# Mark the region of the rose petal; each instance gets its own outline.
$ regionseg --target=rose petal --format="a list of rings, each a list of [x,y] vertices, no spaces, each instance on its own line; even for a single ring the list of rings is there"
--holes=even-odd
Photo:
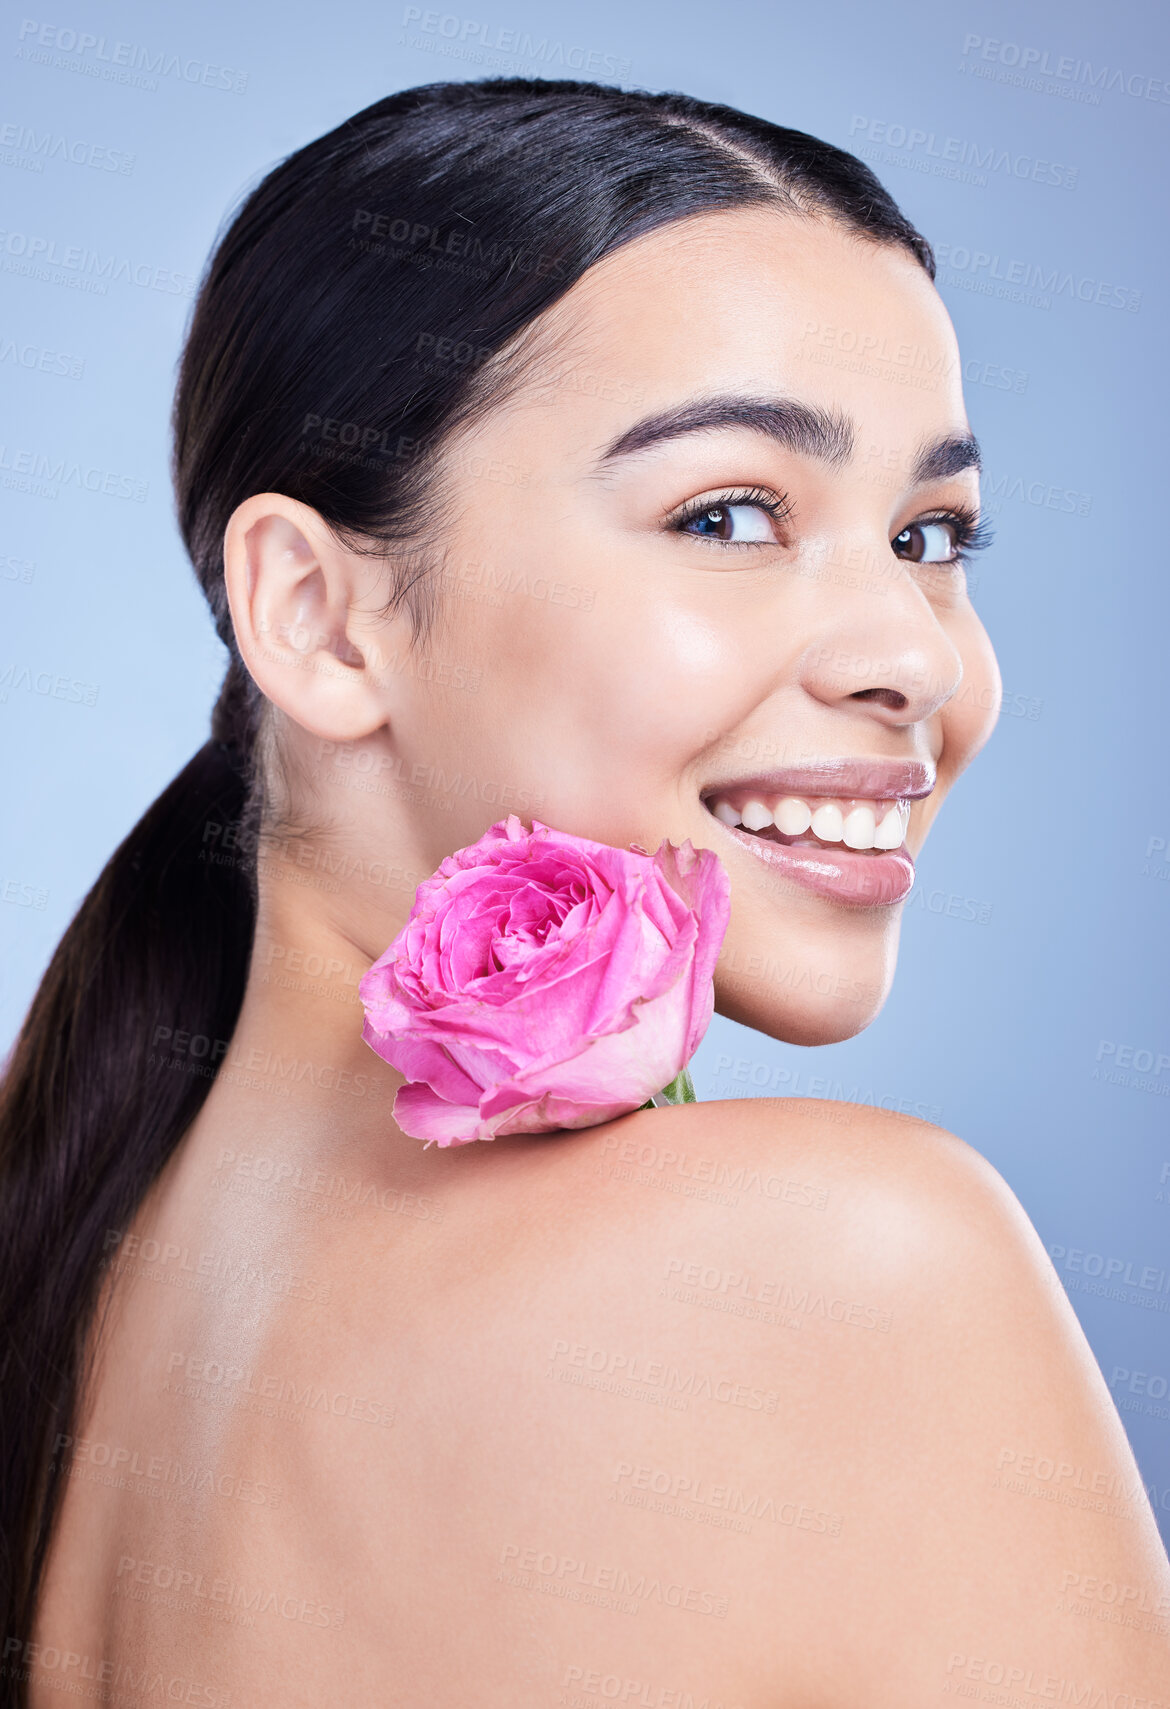
[[[729,884],[715,853],[664,842],[654,856],[570,836],[534,822],[530,832],[511,814],[471,847],[454,852],[418,890],[407,925],[360,982],[367,1043],[407,1077],[396,1102],[414,1135],[450,1145],[509,1133],[591,1125],[637,1107],[674,1078],[692,1055],[712,1016],[712,976],[729,917]]]

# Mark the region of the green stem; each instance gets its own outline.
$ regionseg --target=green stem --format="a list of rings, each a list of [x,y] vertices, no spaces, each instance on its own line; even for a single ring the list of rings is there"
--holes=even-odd
[[[684,1067],[680,1072],[657,1096],[671,1104],[698,1102],[688,1069]],[[651,1109],[659,1106],[653,1100],[649,1100],[639,1109]]]

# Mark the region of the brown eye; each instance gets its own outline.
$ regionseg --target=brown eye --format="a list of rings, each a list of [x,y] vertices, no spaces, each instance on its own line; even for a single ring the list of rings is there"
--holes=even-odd
[[[913,562],[934,563],[954,561],[958,555],[954,525],[944,521],[913,523],[892,540],[892,548],[898,556]]]

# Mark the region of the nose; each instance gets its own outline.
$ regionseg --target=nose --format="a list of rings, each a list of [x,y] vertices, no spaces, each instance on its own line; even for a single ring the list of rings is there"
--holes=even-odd
[[[799,675],[806,692],[829,706],[862,708],[882,723],[897,728],[928,720],[954,696],[963,678],[962,658],[939,619],[938,613],[913,573],[916,566],[894,557],[888,550],[879,570],[859,579],[861,585],[825,590],[821,621],[800,659]]]

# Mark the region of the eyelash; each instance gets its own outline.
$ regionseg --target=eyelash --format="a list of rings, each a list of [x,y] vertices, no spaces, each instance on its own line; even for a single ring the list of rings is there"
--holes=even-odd
[[[959,504],[953,507],[917,517],[907,524],[907,528],[925,524],[946,524],[951,527],[955,545],[954,557],[935,567],[945,567],[945,564],[964,565],[977,553],[983,551],[993,543],[994,532],[989,519],[967,505]]]
[[[689,523],[712,509],[746,505],[754,505],[765,511],[778,524],[791,514],[791,502],[786,495],[777,495],[764,488],[735,489],[689,502],[671,518],[669,526],[674,531],[682,532]],[[743,547],[764,544],[760,542],[733,541],[720,542],[715,543],[725,547]],[[697,535],[693,538],[711,538]]]
[[[979,515],[972,507],[960,504],[951,508],[939,510],[913,519],[906,528],[927,524],[946,524],[952,528],[955,546],[954,556],[943,563],[963,566],[977,553],[986,549],[993,542],[993,529],[988,519]],[[683,532],[690,522],[712,509],[753,504],[764,510],[777,524],[792,515],[792,503],[786,494],[777,495],[763,488],[733,490],[691,501],[671,518],[669,526],[672,531]],[[714,540],[722,548],[744,548],[760,545],[764,542]],[[713,537],[695,535],[699,540]]]

